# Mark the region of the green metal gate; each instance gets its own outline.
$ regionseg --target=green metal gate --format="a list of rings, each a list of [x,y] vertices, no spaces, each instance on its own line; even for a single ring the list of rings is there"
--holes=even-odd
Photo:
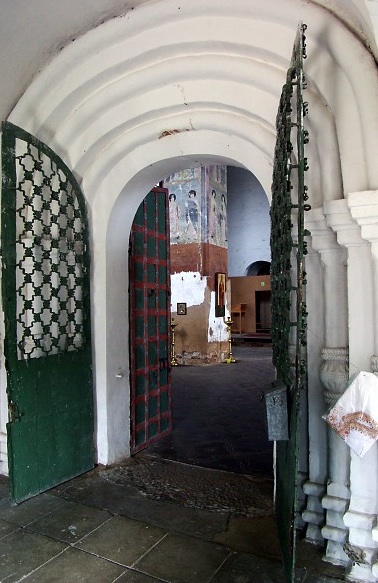
[[[308,133],[304,128],[303,118],[307,115],[307,102],[303,101],[303,91],[305,87],[305,78],[303,72],[303,60],[306,56],[305,33],[306,25],[300,24],[295,42],[291,63],[282,92],[276,123],[277,134],[272,191],[271,220],[271,287],[273,361],[277,374],[278,383],[287,387],[289,427],[289,441],[276,441],[276,515],[283,560],[286,583],[294,583],[295,573],[296,531],[295,515],[297,496],[298,450],[300,445],[298,436],[301,393],[307,388],[306,330],[306,308],[304,297],[306,278],[304,263],[306,248],[305,236],[309,234],[304,227],[304,212],[309,210],[307,188],[304,183],[304,176],[308,165],[303,151],[308,139]]]
[[[17,503],[94,467],[93,441],[93,411],[89,287],[89,256],[85,205],[82,193],[73,175],[63,162],[52,150],[28,133],[8,122],[2,123],[2,179],[1,238],[3,258],[2,271],[2,296],[5,324],[4,348],[7,377],[9,420],[7,427],[11,498]]]
[[[130,256],[129,260],[130,284],[130,328],[131,394],[131,450],[133,454],[146,447],[171,431],[172,426],[171,415],[170,332],[170,280],[169,257],[169,228],[167,210],[168,189],[154,188],[142,202],[135,216],[130,237]]]

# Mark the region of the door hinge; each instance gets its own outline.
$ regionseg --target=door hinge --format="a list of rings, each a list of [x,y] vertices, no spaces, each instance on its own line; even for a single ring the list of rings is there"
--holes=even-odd
[[[17,404],[15,403],[11,400],[8,405],[8,409],[9,423],[15,423],[20,421],[21,415],[18,408]]]

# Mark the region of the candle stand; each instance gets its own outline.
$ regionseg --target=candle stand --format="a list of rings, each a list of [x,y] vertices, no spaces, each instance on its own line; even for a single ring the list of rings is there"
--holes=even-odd
[[[224,362],[228,364],[237,362],[233,356],[232,351],[231,329],[233,322],[229,316],[227,319],[223,318],[225,324],[227,328],[228,334],[228,340],[229,348],[228,355],[225,360]]]
[[[175,351],[175,328],[178,324],[172,319],[170,324],[171,328],[171,366],[178,366],[178,362],[176,358]]]

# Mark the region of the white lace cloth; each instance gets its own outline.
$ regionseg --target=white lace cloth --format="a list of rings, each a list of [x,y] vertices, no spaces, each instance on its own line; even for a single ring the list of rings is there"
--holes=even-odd
[[[378,378],[372,373],[362,371],[353,378],[346,390],[336,403],[323,417],[327,422],[345,441],[352,450],[361,458],[365,455],[378,438]]]

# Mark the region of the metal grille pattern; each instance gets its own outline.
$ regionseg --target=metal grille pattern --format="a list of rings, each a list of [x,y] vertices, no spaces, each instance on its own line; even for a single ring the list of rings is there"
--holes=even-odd
[[[307,115],[308,105],[303,99],[303,90],[306,86],[303,71],[303,60],[306,56],[305,33],[306,25],[301,24],[294,47],[292,60],[282,92],[276,123],[277,136],[272,189],[271,222],[271,248],[272,322],[273,362],[276,368],[278,378],[288,386],[303,384],[306,373],[306,361],[303,355],[306,344],[306,308],[303,293],[305,283],[304,258],[307,252],[305,237],[308,233],[304,228],[304,211],[309,210],[307,188],[304,184],[304,174],[307,169],[307,160],[304,155],[304,147],[308,140],[308,132],[304,129],[303,118]],[[292,374],[290,347],[290,341],[296,345],[296,374]],[[296,328],[295,340],[290,334]],[[295,254],[295,262],[291,261]]]
[[[83,346],[84,338],[83,323],[84,229],[75,186],[55,160],[49,157],[39,148],[36,139],[33,143],[20,140],[16,140],[16,265],[16,291],[17,359],[37,358],[45,355],[77,350]]]
[[[304,258],[307,252],[305,238],[308,233],[304,227],[304,212],[310,209],[304,178],[308,160],[304,157],[304,147],[309,138],[303,120],[308,108],[307,103],[303,99],[305,80],[303,72],[303,60],[306,56],[305,45],[305,25],[300,25],[294,47],[291,63],[282,92],[276,123],[277,135],[272,191],[271,222],[271,287],[273,362],[276,368],[278,385],[287,388],[287,396],[289,427],[289,440],[277,441],[276,448],[276,516],[286,583],[294,583],[295,578],[296,530],[297,481],[299,440],[299,412],[302,392],[307,386],[306,319],[307,315],[304,294],[305,279]]]

